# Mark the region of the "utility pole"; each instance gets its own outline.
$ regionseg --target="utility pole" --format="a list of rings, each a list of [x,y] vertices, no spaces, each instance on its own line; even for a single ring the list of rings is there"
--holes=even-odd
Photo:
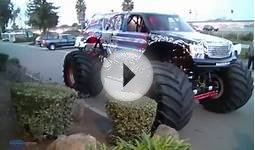
[[[190,8],[189,11],[190,21],[192,21],[192,10]]]

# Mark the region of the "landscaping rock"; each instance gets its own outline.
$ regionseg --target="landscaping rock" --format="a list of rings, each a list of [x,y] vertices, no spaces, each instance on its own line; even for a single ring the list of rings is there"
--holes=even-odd
[[[94,137],[90,135],[80,134],[72,134],[74,135],[66,136],[62,136],[60,137],[51,144],[47,149],[48,150],[88,150],[86,149],[92,150],[96,150],[96,146],[97,142],[95,138]]]
[[[166,125],[159,125],[157,129],[154,134],[154,138],[155,136],[166,137],[171,136],[177,139],[179,139],[179,134],[175,129],[170,127]]]

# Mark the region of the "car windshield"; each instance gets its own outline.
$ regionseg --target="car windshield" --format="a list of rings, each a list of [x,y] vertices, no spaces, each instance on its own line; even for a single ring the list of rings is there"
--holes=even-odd
[[[184,32],[189,32],[194,31],[191,26],[178,16],[176,15],[168,15],[154,14],[152,15],[148,15],[147,17],[151,30],[158,31],[167,31]]]

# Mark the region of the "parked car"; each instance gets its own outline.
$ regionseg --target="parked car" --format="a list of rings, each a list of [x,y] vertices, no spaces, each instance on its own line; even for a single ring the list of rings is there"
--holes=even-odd
[[[74,46],[75,44],[75,37],[69,34],[58,34],[54,35],[55,34],[51,35],[43,36],[41,41],[42,41],[41,44],[42,42],[41,46],[45,46],[46,47],[50,50],[54,50],[58,47],[69,46]]]
[[[211,25],[206,25],[203,27],[203,31],[218,31],[219,29],[220,28],[216,28]]]
[[[187,124],[191,118],[193,109],[193,100],[197,100],[207,110],[219,113],[227,113],[238,109],[245,105],[252,95],[253,87],[253,80],[251,73],[243,63],[236,58],[232,42],[222,38],[197,32],[177,15],[173,14],[142,13],[130,12],[123,12],[115,15],[109,21],[110,25],[98,35],[92,34],[86,38],[86,43],[90,44],[94,44],[94,48],[87,47],[82,51],[72,51],[65,57],[64,66],[64,81],[67,86],[87,95],[94,96],[98,95],[102,89],[100,74],[101,67],[108,67],[106,66],[102,66],[102,62],[107,61],[109,67],[114,67],[113,62],[108,59],[111,53],[116,51],[127,50],[139,52],[146,56],[151,62],[154,74],[152,86],[146,96],[156,100],[158,104],[157,114],[154,125],[165,124],[178,130],[183,128]]]
[[[35,45],[42,46],[42,36],[37,36],[39,37],[36,37],[35,41]]]
[[[237,57],[241,54],[242,46],[242,44],[238,43],[233,43],[234,45],[233,44],[234,53],[236,56]]]
[[[76,39],[75,43],[75,47],[79,49],[80,50],[84,50],[86,46],[88,46],[87,42],[86,44],[86,39],[91,36],[102,33],[103,29],[104,31],[106,27],[108,22],[109,22],[110,17],[117,13],[108,13],[106,14],[97,14],[93,15],[93,16],[90,21],[82,36],[78,36]]]

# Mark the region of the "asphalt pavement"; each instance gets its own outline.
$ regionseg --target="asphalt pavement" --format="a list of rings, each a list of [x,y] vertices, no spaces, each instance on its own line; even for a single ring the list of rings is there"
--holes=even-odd
[[[232,113],[224,114],[218,114],[207,111],[203,109],[201,105],[197,104],[195,109],[191,120],[187,126],[180,131],[181,137],[187,139],[192,145],[192,149],[197,150],[249,150],[253,149],[254,145],[254,139],[253,135],[254,129],[254,125],[253,121],[254,115],[253,95],[248,103],[240,109]],[[58,49],[54,51],[49,51],[48,49],[35,46],[28,45],[27,43],[17,44],[10,43],[6,42],[0,42],[0,53],[6,53],[10,55],[10,57],[15,57],[19,59],[22,65],[26,67],[29,72],[34,74],[39,74],[42,80],[47,81],[51,81],[63,84],[62,70],[63,62],[65,55],[74,49],[72,48]],[[86,103],[96,111],[104,115],[104,104],[106,99],[103,92],[96,98],[85,99]]]

